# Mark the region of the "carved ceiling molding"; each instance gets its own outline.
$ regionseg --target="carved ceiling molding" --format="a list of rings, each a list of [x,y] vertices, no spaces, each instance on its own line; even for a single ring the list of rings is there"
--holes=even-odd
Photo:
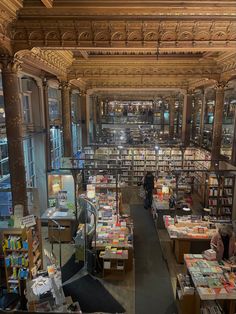
[[[12,20],[16,18],[16,14],[18,9],[23,6],[23,1],[21,0],[14,0],[10,1],[6,0],[1,0],[0,3],[0,52],[6,54],[6,53],[12,55],[12,49],[11,45],[10,36],[8,25],[12,22]]]
[[[142,89],[144,90],[133,89],[133,91],[131,92],[124,90],[118,91],[118,89],[111,89],[104,91],[100,89],[92,89],[87,91],[88,96],[94,96],[99,97],[99,101],[112,101],[123,100],[130,101],[134,100],[134,97],[140,101],[142,100],[147,101],[153,100],[155,99],[156,101],[169,99],[170,97],[173,98],[178,99],[180,95],[180,90],[176,89],[172,91],[170,90],[166,91],[162,89],[150,90]]]
[[[53,0],[41,0],[41,2],[46,6],[44,7],[51,8],[53,7]]]
[[[72,61],[72,53],[67,51],[61,52],[63,51],[56,52],[58,51],[43,50],[39,48],[34,48],[30,50],[22,50],[16,53],[15,56],[20,59],[24,61],[24,63],[26,63],[34,66],[45,71],[58,76],[65,77],[67,78],[67,70],[70,65],[71,65]]]
[[[189,89],[195,90],[201,88],[212,86],[218,81],[219,81],[220,77],[216,77],[214,78],[210,78],[212,79],[207,78],[203,78],[195,79],[191,82],[189,84]]]
[[[17,13],[18,10],[23,7],[23,0],[1,0],[0,5],[0,15],[1,17],[5,16],[5,20],[6,19],[10,20],[16,17]]]
[[[148,76],[146,77],[133,77],[131,80],[130,77],[124,77],[116,80],[112,80],[108,78],[103,80],[99,79],[95,80],[94,79],[88,80],[86,80],[87,89],[100,88],[121,88],[125,86],[128,88],[134,88],[139,89],[146,88],[150,88],[154,89],[159,88],[170,88],[181,89],[179,88],[186,89],[188,86],[188,81],[183,77],[176,79],[176,77],[152,77]]]
[[[217,58],[217,63],[221,65],[222,72],[221,73],[221,78],[219,78],[223,81],[228,81],[235,77],[236,71],[236,52],[229,52],[223,54]]]
[[[223,14],[229,16],[233,16],[236,12],[235,3],[233,0],[225,1],[224,0],[218,1],[214,1],[210,0],[206,1],[203,0],[199,1],[162,1],[156,0],[134,1],[125,1],[105,0],[97,1],[90,0],[88,5],[88,1],[84,0],[79,1],[61,0],[60,1],[54,0],[52,9],[48,10],[41,5],[39,0],[27,0],[21,14],[27,17],[30,16],[46,16],[60,16],[65,14],[65,8],[69,16],[92,16],[101,15],[105,16],[130,15],[138,15],[143,16],[148,15],[155,16],[188,16],[192,14],[200,16],[212,16],[216,15],[218,16]],[[43,1],[50,1],[48,0],[40,0]]]
[[[117,63],[116,65],[99,65],[95,66],[94,64],[87,65],[73,66],[68,73],[69,77],[78,78],[78,77],[86,79],[87,78],[93,78],[100,77],[101,80],[104,77],[117,78],[121,76],[164,76],[169,76],[173,75],[178,76],[205,76],[220,75],[222,69],[215,66],[201,66],[198,62],[198,66],[173,63],[162,65],[154,65],[153,63],[132,65],[128,64]]]
[[[83,61],[84,62],[76,62],[76,67],[74,63],[68,73],[68,77],[70,80],[79,78],[86,82],[87,86],[100,87],[127,86],[138,88],[143,85],[146,87],[151,86],[158,88],[166,86],[171,87],[186,88],[197,80],[208,79],[220,80],[219,79],[222,72],[221,68],[217,66],[216,62],[210,62],[210,65],[205,62],[204,61],[202,66],[200,62],[179,62],[175,61],[162,63],[156,62],[156,64],[153,62],[122,62],[107,63]]]
[[[87,89],[86,82],[83,80],[79,78],[80,79],[70,79],[69,81],[73,86],[74,88],[78,88],[80,90],[85,90]]]
[[[59,20],[37,19],[30,20],[18,20],[13,24],[12,33],[12,37],[15,51],[23,49],[27,49],[35,47],[41,47],[71,49],[78,49],[82,47],[103,47],[122,48],[127,47],[140,48],[145,47],[175,50],[181,49],[200,50],[227,50],[236,48],[236,21],[224,20],[220,21],[214,20],[208,20],[198,21],[194,19],[186,21],[170,20],[131,20],[103,21],[75,20],[69,19]]]

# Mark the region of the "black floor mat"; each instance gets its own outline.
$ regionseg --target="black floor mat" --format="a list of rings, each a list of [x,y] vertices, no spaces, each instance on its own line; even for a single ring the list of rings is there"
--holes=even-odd
[[[125,309],[121,306],[98,280],[89,275],[86,275],[76,280],[71,283],[65,285],[63,288],[65,296],[71,296],[74,302],[78,301],[80,305],[82,312],[85,313],[101,312],[108,313],[125,313]]]
[[[133,205],[131,208],[131,213],[134,223],[134,244],[135,266],[135,314],[141,314],[145,313],[152,314],[173,314],[177,313],[170,277],[167,267],[162,257],[162,252],[160,242],[157,234],[155,228],[152,216],[150,215],[149,211],[145,210],[142,205]]]
[[[61,270],[62,274],[62,283],[66,282],[69,279],[73,276],[83,267],[84,263],[82,262],[77,263],[75,260],[75,255],[74,253],[71,257],[62,268]]]

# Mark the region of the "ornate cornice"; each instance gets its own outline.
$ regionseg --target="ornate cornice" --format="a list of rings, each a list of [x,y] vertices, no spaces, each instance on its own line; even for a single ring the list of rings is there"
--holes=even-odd
[[[108,78],[102,80],[98,78],[96,79],[92,79],[86,80],[86,84],[88,89],[99,88],[121,88],[125,86],[128,88],[138,88],[136,89],[150,88],[154,89],[159,88],[170,88],[179,89],[184,88],[185,90],[188,86],[188,84],[187,80],[182,77],[177,79],[173,76],[174,77],[149,77],[151,76],[143,77],[131,77],[133,78],[127,77],[123,77],[116,80],[112,80]]]
[[[219,64],[221,69],[221,80],[223,81],[227,81],[229,80],[236,75],[236,52],[229,52],[221,55],[217,58],[217,64]]]
[[[169,20],[164,19],[146,20],[135,19],[111,20],[90,20],[86,19],[82,20],[69,18],[62,20],[56,19],[20,19],[13,25],[12,34],[15,51],[19,49],[28,49],[34,47],[44,47],[76,49],[86,47],[103,48],[107,47],[118,48],[139,48],[146,47],[167,50],[182,51],[186,49],[189,51],[225,50],[236,49],[236,20],[231,21],[227,19],[221,21],[215,20],[198,20],[192,17],[189,21]]]
[[[95,58],[84,60],[83,59],[74,61],[68,72],[68,79],[82,79],[89,87],[110,87],[117,86],[119,87],[126,86],[138,87],[143,86],[148,87],[148,83],[153,88],[168,86],[182,88],[186,88],[194,82],[203,78],[213,79],[216,80],[220,78],[221,70],[214,60],[207,61],[202,59],[201,63],[198,59],[187,59],[179,60],[176,58],[166,60],[164,59],[136,59],[134,56],[133,60],[129,59],[122,59],[112,60],[108,62]]]
[[[66,10],[69,16],[94,16],[101,15],[111,17],[109,16],[136,15],[144,16],[149,15],[157,17],[160,16],[187,16],[191,15],[206,16],[220,16],[225,15],[230,16],[235,15],[236,11],[234,0],[226,1],[223,0],[219,1],[214,1],[210,0],[206,1],[202,0],[200,1],[176,1],[170,0],[168,1],[152,0],[141,1],[133,0],[126,1],[122,0],[117,1],[113,0],[92,0],[88,2],[87,0],[76,1],[66,0],[59,0],[61,1],[54,0],[53,9],[48,10],[40,5],[40,1],[26,1],[24,10],[22,10],[22,15],[29,17],[38,15],[59,16],[64,15]]]
[[[31,50],[23,50],[16,53],[16,56],[21,59],[25,63],[30,65],[34,65],[35,67],[55,75],[58,76],[67,77],[67,71],[73,60],[72,55],[72,53],[65,51],[59,51],[43,50],[39,48],[34,48]]]
[[[10,1],[6,0],[1,0],[0,3],[0,52],[3,53],[7,53],[12,54],[11,44],[10,39],[10,35],[9,31],[8,26],[12,21],[12,20],[16,18],[17,11],[21,6],[22,8],[22,0],[14,0]]]
[[[54,7],[53,6],[53,0],[41,0],[42,2],[45,6],[45,7],[50,8]]]
[[[221,69],[218,69],[215,62],[209,64],[205,63],[201,63],[197,61],[194,62],[190,60],[187,61],[185,60],[180,61],[174,60],[163,61],[159,60],[146,60],[138,61],[134,59],[133,61],[129,60],[130,61],[125,60],[111,61],[109,63],[105,63],[102,61],[78,62],[74,62],[69,72],[70,77],[71,76],[84,78],[89,77],[115,76],[140,75],[146,76],[145,75],[159,75],[194,76],[192,75],[202,76],[215,75],[221,73]]]
[[[23,7],[23,0],[10,0],[12,1],[6,0],[1,0],[0,5],[0,12],[1,17],[3,16],[7,17],[11,19],[15,18],[18,10]]]

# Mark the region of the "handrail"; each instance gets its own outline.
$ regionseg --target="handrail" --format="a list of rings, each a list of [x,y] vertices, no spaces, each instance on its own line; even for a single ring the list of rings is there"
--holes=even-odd
[[[97,219],[97,210],[93,203],[91,201],[84,197],[79,197],[78,200],[79,205],[81,200],[82,201],[85,203],[82,205],[87,205],[85,206],[87,207],[83,206],[83,210],[85,211],[85,244],[84,242],[85,248],[85,262],[84,262],[86,269],[87,267],[87,258],[88,244],[88,240],[87,238],[93,234],[95,231],[95,239],[94,243],[95,243],[94,247],[96,251],[96,237]],[[88,212],[90,212],[94,217],[94,224],[91,230],[87,231],[87,224],[88,216]],[[90,210],[93,209],[95,210]],[[81,214],[82,210],[80,213]],[[88,206],[89,205],[91,206]]]
[[[53,219],[49,220],[54,224],[49,225],[49,231],[50,229],[54,230],[55,229],[54,226],[56,225],[59,235],[59,239],[56,238],[53,234],[53,232],[51,232],[51,236],[53,239],[54,240],[59,244],[59,259],[60,269],[62,266],[62,262],[61,245],[61,229],[62,229],[61,225],[58,223],[59,222]],[[53,247],[54,241],[51,241],[51,248],[53,254]]]

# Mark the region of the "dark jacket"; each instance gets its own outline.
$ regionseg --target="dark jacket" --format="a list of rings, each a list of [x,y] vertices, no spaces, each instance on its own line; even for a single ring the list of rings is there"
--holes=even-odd
[[[150,191],[154,189],[154,177],[151,173],[147,173],[144,179],[144,183],[143,185],[145,190]]]

